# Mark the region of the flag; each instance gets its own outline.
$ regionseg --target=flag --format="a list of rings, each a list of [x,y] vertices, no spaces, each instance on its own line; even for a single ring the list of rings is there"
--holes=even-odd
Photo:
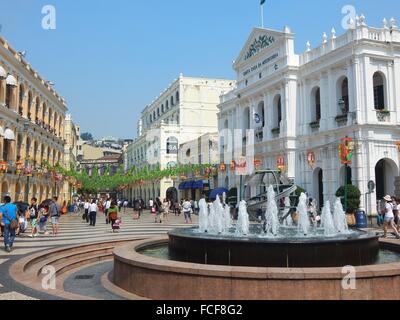
[[[261,6],[265,4],[266,0],[261,0],[260,3]]]

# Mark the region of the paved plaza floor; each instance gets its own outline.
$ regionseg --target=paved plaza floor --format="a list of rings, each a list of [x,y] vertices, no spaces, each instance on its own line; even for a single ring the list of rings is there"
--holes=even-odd
[[[81,218],[82,214],[65,215],[61,219],[61,229],[60,233],[56,238],[51,235],[42,235],[33,239],[29,237],[30,233],[30,229],[24,234],[16,238],[13,252],[9,254],[4,251],[2,245],[0,248],[0,300],[55,299],[60,299],[47,293],[36,291],[21,285],[13,280],[10,276],[9,272],[12,265],[20,259],[28,255],[42,251],[70,246],[114,240],[124,240],[155,237],[166,234],[170,230],[175,228],[188,227],[185,223],[183,215],[180,216],[170,215],[169,220],[162,223],[155,223],[154,215],[146,211],[140,220],[133,220],[133,214],[132,210],[127,210],[127,212],[122,214],[122,222],[121,230],[117,233],[112,232],[110,225],[106,225],[104,215],[99,213],[96,227],[90,227]],[[119,299],[115,295],[105,292],[99,294],[95,289],[99,282],[99,277],[96,276],[92,279],[84,279],[79,282],[76,281],[76,275],[70,277],[65,283],[65,288],[71,292],[79,293],[100,299]],[[99,275],[105,270],[109,270],[113,267],[111,262],[106,262],[94,267],[89,267],[78,272],[77,275],[89,273]],[[198,220],[195,215],[192,222],[196,224]],[[48,225],[47,230],[51,232],[51,225]]]

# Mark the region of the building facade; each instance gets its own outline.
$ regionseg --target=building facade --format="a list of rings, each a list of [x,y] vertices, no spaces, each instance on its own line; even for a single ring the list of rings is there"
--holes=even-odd
[[[139,171],[147,168],[151,170],[159,167],[163,169],[177,165],[178,160],[179,146],[184,143],[195,139],[210,132],[216,132],[218,127],[217,108],[221,94],[228,92],[234,87],[235,82],[230,80],[211,79],[186,77],[181,76],[176,80],[149,105],[143,111],[137,127],[137,137],[134,141],[126,150],[126,169]],[[145,182],[139,185],[131,185],[125,192],[124,196],[129,200],[141,197],[146,201],[159,196],[163,198],[167,196],[167,192],[177,192],[178,182],[171,179],[165,179],[155,182]]]
[[[361,15],[343,35],[337,36],[334,28],[329,36],[324,32],[319,46],[313,49],[307,42],[305,52],[297,55],[294,51],[294,35],[287,26],[282,32],[255,28],[233,66],[238,75],[237,88],[222,97],[219,107],[219,129],[241,129],[240,135],[231,135],[238,147],[254,141],[254,158],[262,163],[263,168],[275,169],[280,168],[298,185],[303,188],[322,205],[328,200],[333,200],[339,187],[344,185],[346,180],[359,188],[362,194],[362,207],[375,214],[377,200],[388,194],[395,194],[395,178],[399,176],[400,104],[400,33],[393,18],[390,22],[384,20],[382,27],[374,28],[367,25],[365,17]],[[339,145],[345,137],[353,139],[354,151],[352,162],[347,169],[339,160]],[[228,172],[219,174],[219,184],[240,189],[240,178],[228,167]],[[225,146],[221,149],[222,161],[228,164],[234,157],[226,138],[220,137]],[[376,184],[376,190],[367,197],[369,180]],[[241,154],[250,162],[252,158],[249,149]],[[248,190],[246,196],[254,196],[257,192],[256,187]]]
[[[0,141],[1,175],[0,180],[2,196],[9,195],[15,200],[26,201],[35,195],[40,201],[58,194],[62,200],[62,181],[58,181],[43,170],[42,164],[46,162],[52,165],[64,163],[64,147],[65,143],[64,136],[65,116],[67,109],[66,102],[53,88],[50,82],[44,80],[24,58],[22,54],[13,49],[4,38],[0,38]]]
[[[78,161],[78,143],[80,139],[80,127],[74,123],[71,115],[67,114],[65,121],[64,136],[65,136],[64,157],[64,167],[68,169],[71,168],[76,169]],[[64,184],[63,194],[63,198],[67,201],[71,202],[75,193],[77,191],[72,182],[66,181]]]

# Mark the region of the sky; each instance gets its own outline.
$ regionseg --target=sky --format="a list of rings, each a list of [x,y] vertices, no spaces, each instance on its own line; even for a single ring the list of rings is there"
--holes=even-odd
[[[90,132],[97,138],[112,136],[120,138],[132,138],[136,136],[136,125],[141,111],[182,73],[187,76],[196,76],[231,79],[235,79],[232,65],[253,28],[261,25],[259,0],[83,0],[0,0],[0,33],[18,51],[27,50],[26,60],[46,79],[55,83],[55,89],[67,100],[69,111],[83,132]],[[280,30],[287,24],[295,34],[296,53],[302,53],[308,40],[314,47],[321,43],[323,31],[329,33],[334,26],[338,35],[344,33],[342,7],[352,5],[358,14],[364,14],[368,25],[380,27],[385,16],[388,20],[395,14],[400,26],[400,1],[396,0],[267,0],[264,9],[265,27]],[[56,10],[56,30],[46,30],[42,28],[42,8],[46,5],[52,5]]]

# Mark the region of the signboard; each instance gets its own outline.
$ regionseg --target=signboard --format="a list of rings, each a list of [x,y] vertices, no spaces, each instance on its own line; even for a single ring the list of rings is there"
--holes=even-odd
[[[373,193],[375,190],[375,188],[376,186],[374,181],[369,181],[368,183],[368,187],[369,193]]]
[[[262,68],[269,63],[279,57],[279,53],[276,53],[274,54],[262,61],[246,69],[243,73],[243,75],[244,77]],[[274,67],[275,71],[276,70],[278,69],[276,64]]]
[[[178,139],[174,137],[171,137],[167,139],[167,147],[166,145],[167,154],[178,154],[179,145],[178,140]]]

